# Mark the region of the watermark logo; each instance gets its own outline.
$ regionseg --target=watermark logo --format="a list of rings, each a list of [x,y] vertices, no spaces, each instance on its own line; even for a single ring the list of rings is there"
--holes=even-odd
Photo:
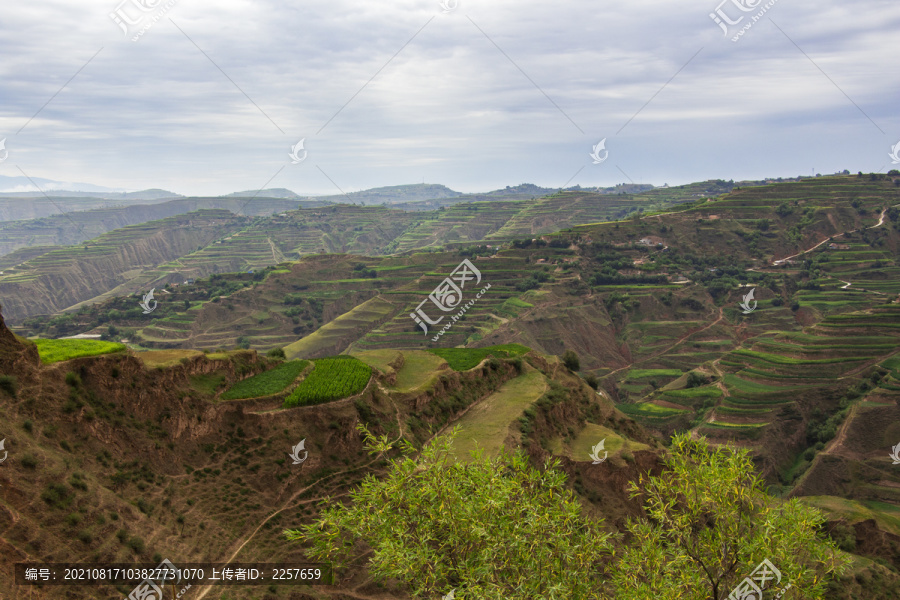
[[[8,452],[4,449],[6,438],[2,439],[4,440],[0,440],[0,451],[3,451],[3,455],[0,459],[0,464],[1,464],[6,460],[8,456]]]
[[[725,38],[731,33],[730,27],[737,26],[744,22],[745,18],[749,19],[731,38],[733,42],[737,41],[757,22],[774,6],[777,0],[770,0],[760,8],[763,0],[723,0],[709,16],[723,31]],[[734,5],[727,13],[724,7],[729,4]],[[757,10],[756,14],[751,15],[742,13],[750,13]],[[733,19],[731,15],[738,17]]]
[[[4,162],[8,158],[9,154],[7,148],[6,150],[5,143],[7,138],[3,138],[0,142],[0,163]],[[900,144],[897,145],[900,146]]]
[[[743,296],[743,300],[740,304],[740,306],[743,310],[743,314],[749,314],[756,309],[758,304],[754,297],[755,289],[757,288],[753,287],[749,293]],[[750,304],[751,300],[753,304],[751,308]]]
[[[129,594],[126,600],[163,600],[164,598],[162,587],[165,583],[178,584],[181,580],[180,570],[168,559],[164,559],[152,572],[159,577],[150,578],[146,579],[136,586]],[[192,585],[188,584],[178,593],[177,598],[181,598]]]
[[[308,451],[305,450],[305,438],[292,448],[292,452],[288,454],[290,458],[294,460],[293,464],[296,465],[303,463],[307,459],[308,455]],[[304,456],[300,459],[299,454],[302,450]]]
[[[155,288],[152,288],[148,294],[144,295],[142,300],[139,304],[143,310],[143,314],[148,314],[152,312],[156,308],[158,303],[154,298],[154,294]],[[151,308],[148,304],[153,301],[153,305]]]
[[[161,7],[163,0],[122,0],[113,12],[109,13],[110,18],[123,32],[127,38],[135,29],[139,30],[130,39],[136,41],[157,22],[176,4],[178,0],[170,0]]]
[[[589,155],[593,160],[593,164],[600,164],[608,159],[609,153],[605,148],[606,137],[599,142],[596,145],[592,146],[592,151]],[[601,158],[600,152],[601,151],[604,153]]]
[[[442,600],[455,600],[455,587],[454,589],[449,592],[449,593],[442,597]]]
[[[593,464],[599,464],[603,462],[607,459],[608,455],[608,451],[605,451],[605,438],[602,440],[592,448],[592,452],[590,453],[590,457],[593,461],[592,465]],[[599,452],[604,450],[604,454],[603,458],[599,458]]]
[[[759,564],[753,572],[735,587],[729,595],[728,600],[763,600],[763,591],[768,587],[770,582],[774,581],[774,585],[780,584],[782,577],[781,573],[767,558]],[[786,591],[793,586],[789,583],[786,587],[778,591],[773,597],[778,600]]]
[[[458,7],[458,0],[442,0],[439,4],[442,10],[442,13],[446,14],[454,10]]]
[[[307,156],[307,152],[304,148],[303,143],[304,145],[305,137],[292,147],[289,156],[292,160],[292,164],[298,164],[304,160],[305,160]],[[302,150],[302,156],[299,154]]]
[[[898,141],[897,144],[892,147],[892,150],[889,156],[892,160],[892,164],[900,164],[900,141]],[[2,145],[2,142],[0,142],[0,145]]]
[[[464,259],[454,270],[449,277],[445,278],[433,291],[430,295],[416,307],[416,311],[410,314],[411,318],[428,334],[428,325],[437,325],[445,318],[444,314],[433,321],[424,310],[423,305],[429,301],[443,312],[452,312],[461,306],[465,284],[474,279],[475,285],[480,284],[482,277],[480,272],[468,259]],[[477,294],[475,299],[465,304],[458,314],[451,316],[451,320],[432,341],[435,341],[459,319],[491,286],[489,284]]]
[[[892,452],[890,455],[893,461],[893,465],[900,464],[900,444],[896,444],[898,445],[892,447]],[[0,442],[0,449],[2,449],[2,442]]]

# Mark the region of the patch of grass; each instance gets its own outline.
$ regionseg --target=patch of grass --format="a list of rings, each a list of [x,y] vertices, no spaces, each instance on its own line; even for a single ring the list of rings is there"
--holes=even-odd
[[[859,501],[831,496],[810,496],[799,498],[804,502],[836,516],[845,518],[851,525],[857,522],[868,519],[874,519],[881,528],[896,535],[900,535],[900,508],[892,505],[873,501]]]
[[[81,357],[92,356],[125,351],[127,346],[119,343],[98,340],[84,339],[36,339],[32,341],[36,344],[41,360],[45,365]]]
[[[418,350],[404,351],[404,363],[398,372],[394,388],[402,392],[408,392],[426,385],[438,376],[440,367],[445,361],[441,357],[429,352]]]
[[[232,400],[268,396],[280,392],[290,385],[310,363],[305,360],[294,360],[283,363],[275,368],[238,382],[220,396],[222,400]]]
[[[382,349],[378,350],[368,350],[349,353],[369,365],[377,369],[383,373],[391,373],[394,369],[391,365],[400,355],[399,351],[392,349]]]
[[[170,349],[165,350],[154,350],[136,353],[136,356],[141,359],[146,366],[163,368],[180,364],[181,360],[187,358],[192,358],[203,353],[198,350]]]
[[[480,448],[485,450],[485,456],[494,457],[498,455],[504,441],[509,434],[511,426],[525,409],[529,407],[546,392],[547,386],[546,379],[539,371],[532,369],[530,371],[505,383],[495,392],[471,408],[458,422],[461,429],[454,443],[453,452],[458,459],[465,460],[470,459],[470,451]]]
[[[225,381],[225,374],[198,374],[190,376],[191,385],[196,390],[206,394],[215,394],[218,389]]]
[[[314,369],[287,398],[284,403],[284,408],[317,404],[351,396],[362,391],[367,385],[372,373],[371,367],[354,357],[347,355],[313,360]]]
[[[582,461],[590,460],[590,455],[593,448],[599,441],[604,440],[604,451],[609,453],[610,457],[626,452],[651,449],[648,445],[632,441],[622,437],[611,429],[592,423],[587,423],[568,447],[564,447],[563,451],[573,460]],[[599,456],[603,458],[603,451]]]
[[[490,354],[502,358],[509,358],[526,354],[531,349],[519,344],[505,344],[481,348],[441,348],[429,349],[428,351],[446,360],[452,369],[458,371],[465,371],[474,368]]]

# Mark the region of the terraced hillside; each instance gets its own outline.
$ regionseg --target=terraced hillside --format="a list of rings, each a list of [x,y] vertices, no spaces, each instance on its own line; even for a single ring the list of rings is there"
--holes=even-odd
[[[373,432],[420,447],[468,416],[488,411],[497,442],[540,455],[550,413],[561,410],[566,416],[553,422],[568,432],[594,426],[636,439],[643,449],[626,469],[596,468],[584,459],[570,458],[566,466],[574,475],[569,482],[586,504],[603,503],[610,520],[638,513],[624,491],[604,489],[614,477],[657,469],[658,444],[553,360],[523,348],[519,357],[503,358],[487,349],[470,369],[456,370],[431,353],[428,363],[416,352],[397,351],[389,358],[370,353],[365,356],[380,368],[365,367],[368,383],[362,390],[324,402],[284,408],[284,397],[303,388],[326,363],[363,364],[355,357],[330,358],[310,363],[285,363],[246,352],[180,354],[170,351],[118,352],[42,365],[34,346],[11,336],[0,319],[0,365],[15,378],[0,389],[0,415],[9,456],[0,476],[4,511],[0,511],[0,524],[6,551],[0,562],[0,595],[14,595],[9,569],[15,560],[130,562],[158,561],[161,552],[179,562],[273,561],[304,562],[303,546],[286,542],[282,531],[310,523],[318,516],[323,498],[343,496],[367,476],[381,476],[387,463],[367,455],[354,426],[364,422]],[[129,591],[105,586],[42,589],[46,599],[118,597]],[[329,598],[368,597],[371,581],[362,570],[352,580],[316,590]],[[302,447],[302,465],[288,459],[287,452]]]
[[[57,263],[36,261],[39,256],[79,243],[102,245],[125,261],[112,269],[127,275],[110,288],[110,278],[93,279],[83,271],[76,302],[63,304],[73,298],[69,295],[54,303],[40,302],[26,309],[11,302],[8,317],[11,322],[91,301],[220,273],[253,270],[310,254],[327,253],[350,253],[375,255],[476,244],[488,238],[523,232],[527,235],[554,231],[564,226],[619,217],[638,209],[651,210],[683,201],[689,190],[699,189],[696,185],[671,188],[646,198],[594,193],[583,193],[517,201],[507,199],[527,196],[530,186],[519,186],[484,196],[492,201],[456,204],[444,210],[410,212],[379,206],[324,206],[325,200],[302,202],[277,198],[184,198],[156,204],[109,208],[51,216],[30,221],[0,224],[0,253],[10,254],[4,266],[30,272],[28,278],[17,278],[20,292],[43,296],[43,289],[27,290],[26,282],[52,276]],[[156,219],[209,207],[236,211],[240,230],[224,229],[211,239],[197,239],[198,244],[165,253],[159,262],[148,261],[123,247],[113,250],[113,244],[128,244],[135,230],[85,241],[99,234],[140,222],[146,228],[158,227],[162,221]],[[242,215],[268,215],[279,214],[251,220],[240,220]],[[292,211],[298,204],[316,207]],[[87,295],[83,287],[93,287],[94,294]]]
[[[199,246],[204,246],[225,232],[234,231],[242,227],[242,220],[225,210],[208,210],[118,229],[80,245],[54,249],[7,270],[0,277],[0,298],[11,321],[22,320],[34,314],[51,314],[127,283],[144,269],[188,253]]]
[[[890,177],[875,174],[871,176],[834,176],[809,179],[794,183],[777,183],[747,188],[736,188],[732,193],[673,214],[649,216],[626,225],[618,232],[610,225],[575,226],[574,232],[598,241],[619,240],[626,236],[636,240],[649,235],[659,236],[669,245],[685,251],[700,253],[711,248],[737,256],[756,259],[765,264],[794,257],[820,243],[827,243],[831,236],[872,226],[879,222],[882,211],[900,203],[900,189]]]
[[[222,209],[245,215],[268,215],[296,209],[300,206],[324,206],[325,202],[287,200],[266,198],[202,198],[190,197],[155,203],[112,207],[50,215],[29,220],[0,222],[0,256],[8,255],[17,249],[38,246],[55,246],[76,245],[118,228],[139,224],[205,209]]]
[[[143,269],[129,281],[172,281],[156,290],[159,306],[147,315],[137,305],[140,295],[116,295],[53,317],[26,319],[17,332],[48,337],[86,333],[125,344],[109,355],[60,362],[42,389],[34,372],[22,377],[31,391],[60,388],[72,403],[46,409],[56,418],[80,419],[76,398],[102,419],[121,417],[107,405],[90,403],[103,391],[116,390],[116,402],[179,433],[169,443],[190,452],[190,473],[165,472],[171,487],[153,487],[148,502],[159,507],[167,496],[179,512],[189,511],[170,490],[182,489],[200,499],[198,508],[217,516],[196,555],[290,556],[290,551],[276,548],[280,514],[304,508],[289,525],[313,515],[320,480],[323,493],[341,493],[360,472],[360,444],[349,424],[374,423],[381,434],[421,443],[461,426],[460,458],[477,446],[493,456],[502,447],[524,446],[535,460],[556,455],[590,509],[624,518],[636,509],[621,491],[633,474],[655,468],[654,449],[673,432],[684,431],[724,444],[751,448],[771,494],[803,499],[832,513],[831,528],[847,549],[900,567],[898,512],[900,477],[888,450],[900,442],[900,306],[895,274],[900,256],[900,200],[892,180],[841,176],[739,189],[718,199],[686,198],[673,214],[635,214],[625,220],[569,227],[556,233],[519,235],[482,245],[474,238],[495,235],[514,218],[503,211],[556,203],[558,219],[567,219],[565,195],[538,201],[458,205],[436,216],[420,212],[396,220],[382,237],[374,227],[404,213],[383,207],[332,207],[294,211],[276,218],[242,220],[200,249]],[[292,447],[306,434],[315,480],[265,460],[269,438]],[[256,469],[226,490],[225,500],[214,495],[234,464]],[[147,429],[148,453],[174,451],[159,431]],[[394,255],[364,256],[345,252],[390,250],[394,239],[407,250]],[[594,466],[589,455],[602,439],[609,460]],[[240,272],[192,277],[221,264]],[[287,362],[265,359],[252,350],[283,354]],[[608,208],[636,200],[610,194]],[[174,529],[175,512],[159,522]],[[572,211],[594,200],[586,193]],[[264,489],[260,502],[243,499]],[[61,255],[56,249],[30,259]],[[343,253],[321,253],[327,244]],[[154,532],[153,543],[171,539]]]

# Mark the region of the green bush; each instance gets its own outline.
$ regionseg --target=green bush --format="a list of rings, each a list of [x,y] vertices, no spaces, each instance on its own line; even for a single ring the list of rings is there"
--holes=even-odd
[[[52,507],[57,508],[63,508],[69,505],[73,501],[69,490],[63,483],[50,483],[41,494],[42,500]]]
[[[710,379],[707,377],[695,371],[691,371],[688,375],[686,385],[687,388],[699,387],[710,383]]]
[[[15,376],[11,375],[0,375],[0,390],[4,391],[14,398],[17,394],[17,380]]]
[[[82,383],[80,376],[76,373],[71,371],[66,373],[65,380],[66,384],[72,387],[80,387]]]
[[[566,350],[562,356],[562,361],[564,365],[571,371],[580,371],[580,360],[578,356],[574,351],[570,350]]]
[[[37,458],[32,454],[26,454],[21,458],[20,462],[23,467],[29,469],[35,469],[38,463]]]
[[[286,355],[283,348],[273,348],[267,352],[267,357],[275,359],[282,359],[282,360],[286,359]]]
[[[134,536],[129,538],[126,544],[129,548],[137,554],[144,552],[145,548],[145,543],[139,536]]]

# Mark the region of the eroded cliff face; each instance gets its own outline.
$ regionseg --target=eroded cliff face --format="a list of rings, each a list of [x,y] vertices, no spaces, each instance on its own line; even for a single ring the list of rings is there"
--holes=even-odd
[[[5,316],[10,323],[19,323],[30,316],[54,313],[107,292],[130,281],[137,269],[147,269],[180,257],[208,244],[224,233],[234,230],[237,226],[231,219],[213,218],[185,218],[166,227],[149,229],[143,236],[139,230],[125,243],[115,244],[113,252],[92,254],[88,253],[77,259],[60,258],[57,254],[48,255],[33,263],[26,263],[26,272],[11,281],[0,280],[0,300],[3,304]],[[34,274],[34,279],[29,279],[29,270]],[[57,262],[49,264],[48,256]]]
[[[40,362],[36,346],[16,336],[6,327],[2,314],[0,314],[0,375],[17,375],[31,381],[36,378],[36,372]]]

